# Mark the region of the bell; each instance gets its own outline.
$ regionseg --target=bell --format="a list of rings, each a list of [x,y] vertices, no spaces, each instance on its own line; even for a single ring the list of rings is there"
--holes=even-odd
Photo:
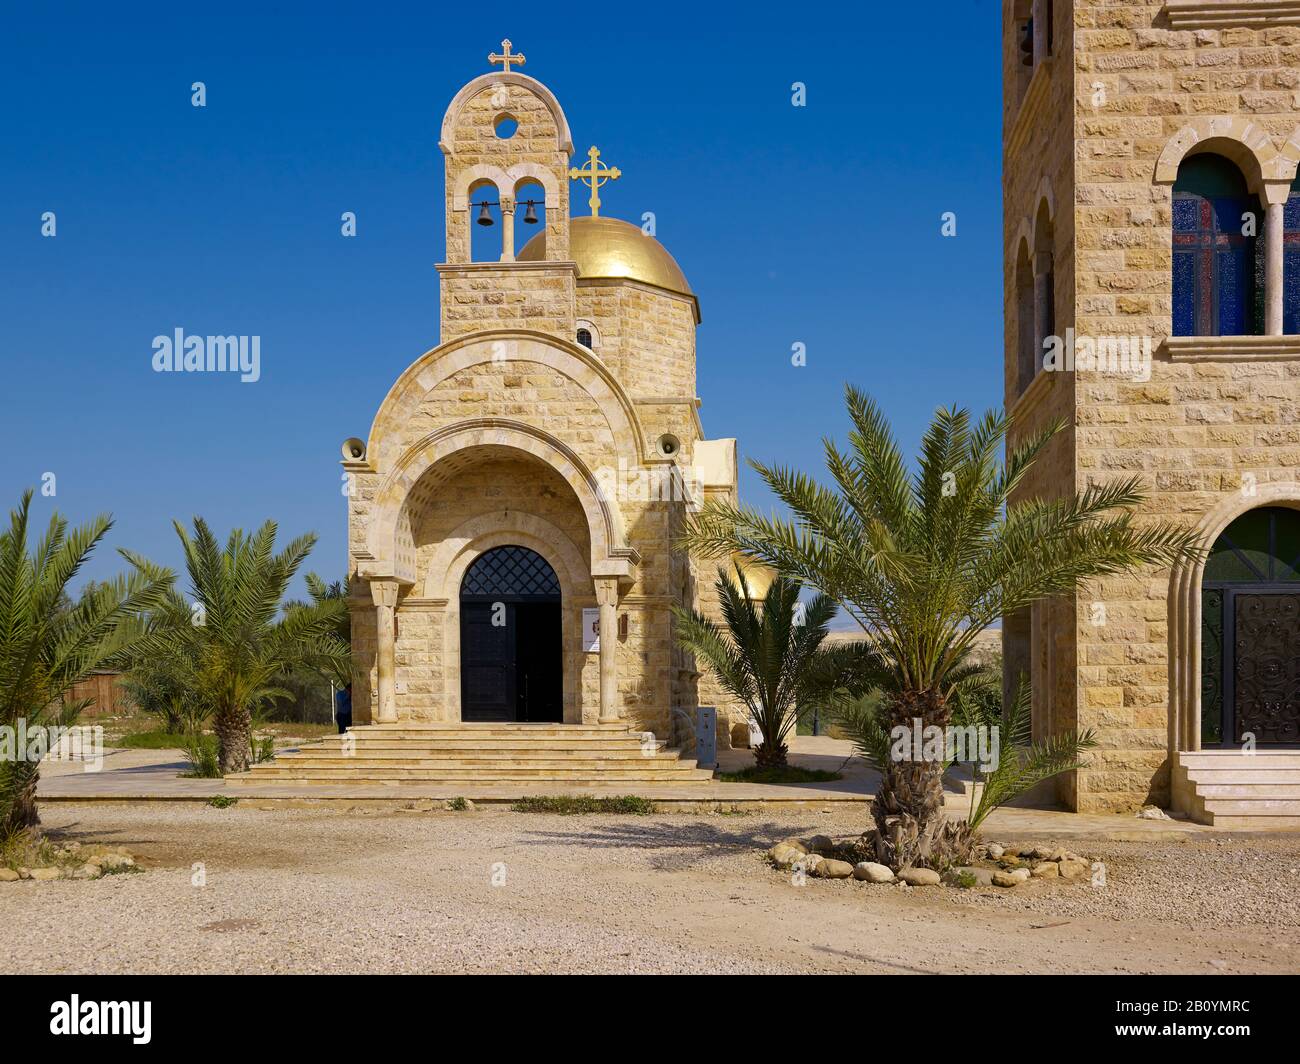
[[[524,222],[531,225],[538,224],[539,219],[535,210],[535,202],[531,200],[526,201],[527,208],[524,219]]]
[[[491,227],[494,222],[489,210],[489,204],[485,201],[480,206],[480,211],[477,220],[478,225]]]

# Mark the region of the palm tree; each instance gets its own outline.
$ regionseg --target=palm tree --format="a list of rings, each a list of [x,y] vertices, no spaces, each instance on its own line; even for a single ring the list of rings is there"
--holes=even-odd
[[[250,764],[252,711],[267,701],[288,694],[276,684],[284,674],[298,667],[334,672],[348,667],[349,649],[335,634],[339,615],[346,608],[340,599],[304,604],[281,611],[286,589],[315,544],[315,535],[298,536],[280,554],[274,551],[277,526],[270,520],[250,536],[240,529],[232,530],[223,549],[204,520],[196,517],[192,536],[178,522],[174,524],[183,547],[193,604],[176,599],[168,604],[167,615],[145,644],[149,653],[183,656],[193,667],[212,704],[212,724],[218,740],[221,774],[246,770]]]
[[[708,664],[725,690],[748,708],[764,739],[754,753],[759,768],[786,766],[787,760],[786,738],[798,720],[801,688],[837,608],[826,595],[817,595],[801,609],[798,601],[801,588],[796,582],[780,577],[772,581],[760,609],[750,597],[743,569],[736,567],[736,582],[729,579],[725,568],[719,568],[716,586],[726,631],[699,612],[674,606],[678,642]]]
[[[338,610],[333,631],[336,637],[344,644],[351,647],[351,619],[347,604],[352,584],[346,577],[341,580],[327,582],[315,572],[308,572],[305,577],[305,583],[312,601],[317,607],[330,608],[332,604],[342,604],[342,609]],[[350,660],[344,663],[344,667],[333,672],[330,678],[340,689],[352,681],[352,669]]]
[[[68,602],[66,587],[113,525],[110,517],[102,515],[70,532],[66,519],[54,513],[46,532],[29,554],[28,537],[32,492],[28,490],[10,516],[10,527],[0,535],[0,726],[16,729],[22,720],[28,728],[70,725],[91,700],[66,700],[70,688],[94,670],[119,666],[145,630],[142,616],[161,602],[174,574],[122,550],[133,570],[127,575],[89,587],[74,607]],[[19,756],[0,761],[0,843],[39,823],[35,799],[40,763]]]
[[[915,472],[911,472],[878,405],[850,385],[845,393],[853,429],[847,454],[828,439],[823,443],[833,488],[789,468],[750,462],[793,517],[765,516],[752,508],[712,499],[692,519],[682,539],[689,550],[715,557],[735,552],[812,586],[834,599],[860,625],[868,637],[858,647],[860,667],[885,694],[882,725],[888,734],[898,727],[949,725],[953,687],[971,672],[970,656],[978,636],[1001,618],[1047,597],[1074,593],[1086,580],[1130,572],[1144,565],[1168,566],[1197,552],[1194,532],[1162,521],[1136,522],[1134,512],[1145,499],[1139,478],[1125,478],[1052,499],[1011,500],[1011,496],[1061,425],[1054,424],[998,456],[1011,424],[1006,415],[991,411],[974,423],[965,409],[939,409],[924,437]],[[893,867],[942,865],[969,852],[969,828],[944,822],[942,810],[942,762],[890,759],[873,805],[877,858]]]

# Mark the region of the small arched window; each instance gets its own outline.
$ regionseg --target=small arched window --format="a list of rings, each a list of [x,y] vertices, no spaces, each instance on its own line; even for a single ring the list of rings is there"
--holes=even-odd
[[[1173,244],[1173,334],[1177,336],[1228,336],[1255,335],[1263,333],[1263,246],[1257,238],[1265,219],[1257,198],[1249,192],[1241,172],[1228,159],[1212,154],[1197,154],[1182,161],[1173,191],[1172,214]]]
[[[589,349],[592,349],[592,335],[591,331],[585,328],[577,329],[576,338],[577,343]]]

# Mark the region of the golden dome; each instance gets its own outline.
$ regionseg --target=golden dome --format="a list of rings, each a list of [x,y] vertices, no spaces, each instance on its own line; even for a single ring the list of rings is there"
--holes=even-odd
[[[670,253],[654,238],[644,234],[638,226],[616,218],[581,216],[570,220],[570,256],[578,265],[580,278],[624,278],[645,283],[695,298],[682,271]],[[538,233],[527,242],[516,257],[518,261],[540,261],[545,258],[544,233]]]

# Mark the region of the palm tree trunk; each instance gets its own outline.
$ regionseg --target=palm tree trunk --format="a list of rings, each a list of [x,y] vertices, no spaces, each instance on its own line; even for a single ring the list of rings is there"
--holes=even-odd
[[[788,748],[784,745],[777,745],[771,739],[766,739],[754,749],[756,768],[769,768],[786,767]]]
[[[873,804],[877,860],[895,870],[908,867],[941,869],[968,860],[973,839],[964,821],[947,821],[944,815],[942,781],[945,760],[923,760],[923,750],[913,748],[908,759],[888,761]],[[945,701],[936,691],[906,691],[886,703],[886,729],[892,737],[900,726],[914,735],[918,720],[922,735],[928,726],[947,727],[950,715]]]
[[[235,772],[247,771],[250,766],[251,719],[247,711],[239,707],[223,706],[214,714],[213,727],[219,746],[219,766],[222,776]]]

